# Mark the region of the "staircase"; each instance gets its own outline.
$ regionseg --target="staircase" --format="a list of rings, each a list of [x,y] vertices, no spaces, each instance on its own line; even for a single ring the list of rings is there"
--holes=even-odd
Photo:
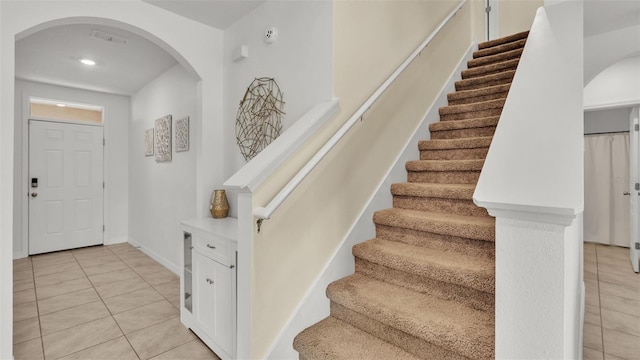
[[[462,80],[455,82],[456,92],[448,95],[449,106],[439,109],[441,121],[430,125],[431,140],[419,141],[420,160],[406,162],[408,183],[392,184],[393,208],[375,212],[376,238],[354,245],[355,273],[328,285],[327,294],[332,315],[298,334],[293,345],[302,359],[489,359],[494,357],[495,221],[485,210],[474,205],[472,196],[524,46],[528,31],[503,38],[481,43],[462,73]]]

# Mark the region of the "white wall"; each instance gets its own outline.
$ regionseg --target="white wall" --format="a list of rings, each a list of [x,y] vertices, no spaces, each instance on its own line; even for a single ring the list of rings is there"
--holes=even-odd
[[[592,35],[584,38],[584,85],[588,84],[595,76],[619,60],[638,55],[640,52],[640,25],[628,27],[604,33]]]
[[[329,1],[268,1],[229,27],[224,34],[224,74],[225,78],[224,101],[224,130],[225,152],[225,178],[229,177],[246,163],[236,144],[235,123],[238,106],[243,97],[248,86],[256,77],[274,77],[284,95],[284,101],[283,132],[315,104],[332,99],[332,71],[333,3]],[[248,45],[249,57],[238,62],[233,61],[231,53],[241,45]],[[279,36],[275,43],[269,44],[264,41],[264,31],[269,26],[276,26]],[[235,214],[233,203],[230,210]]]
[[[129,140],[130,155],[129,168],[129,236],[130,240],[158,259],[175,272],[178,272],[181,233],[179,223],[183,220],[196,217],[196,141],[200,141],[193,135],[199,133],[200,119],[197,115],[197,81],[180,65],[176,65],[141,89],[132,96],[130,133]],[[185,116],[190,117],[190,151],[175,152],[175,144],[172,145],[172,160],[168,162],[155,162],[155,156],[144,156],[144,140],[145,130],[155,126],[155,120],[168,114],[172,115],[172,142],[175,142],[175,121]]]
[[[623,59],[610,66],[594,77],[584,88],[584,109],[599,109],[640,104],[640,56],[636,56]]]
[[[28,143],[22,141],[27,138],[28,106],[29,97],[36,97],[103,106],[104,110],[104,135],[107,142],[104,155],[104,178],[106,185],[104,203],[105,208],[104,217],[104,222],[106,229],[104,239],[105,243],[115,243],[127,241],[128,185],[128,126],[130,114],[130,100],[128,96],[122,96],[20,80],[15,81],[15,98],[14,157],[15,161],[14,174],[14,231],[13,235],[14,243],[13,253],[15,258],[28,256],[28,210],[24,195],[28,192],[26,177],[28,176],[27,162],[28,158]]]

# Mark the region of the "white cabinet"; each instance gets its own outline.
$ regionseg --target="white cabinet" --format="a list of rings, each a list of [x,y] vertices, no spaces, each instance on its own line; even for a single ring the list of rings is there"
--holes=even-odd
[[[237,226],[235,219],[204,219],[187,221],[183,222],[184,240],[184,275],[181,279],[182,296],[181,301],[181,321],[190,328],[222,359],[235,358],[236,320],[236,253],[237,245],[235,237]]]

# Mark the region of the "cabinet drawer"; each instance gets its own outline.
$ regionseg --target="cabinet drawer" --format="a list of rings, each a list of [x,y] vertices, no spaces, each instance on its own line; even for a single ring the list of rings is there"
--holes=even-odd
[[[225,265],[231,265],[229,241],[225,239],[218,238],[214,236],[199,236],[195,238],[195,243],[194,245],[195,249],[203,255],[209,258],[217,261]]]

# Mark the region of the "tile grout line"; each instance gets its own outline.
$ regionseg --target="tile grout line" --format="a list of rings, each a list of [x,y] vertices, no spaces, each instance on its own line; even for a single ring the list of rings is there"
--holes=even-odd
[[[163,301],[168,302],[171,306],[179,311],[179,307],[172,303],[169,299],[176,296],[169,296],[159,292],[155,286],[161,286],[176,281],[173,279],[153,285],[147,281],[146,276],[154,275],[152,273],[144,275],[138,272],[128,261],[123,259],[120,255],[133,252],[137,250],[143,255],[151,260],[154,265],[162,265],[137,248],[117,253],[106,246],[102,245],[105,249],[109,250],[109,255],[102,255],[94,254],[87,257],[81,256],[86,260],[92,258],[104,256],[109,256],[113,255],[125,264],[127,269],[131,270],[135,275],[140,277],[144,283],[160,295],[161,300],[150,303],[153,304]],[[141,358],[118,323],[115,318],[113,313],[106,304],[105,299],[97,291],[97,289],[94,283],[86,272],[84,266],[80,263],[80,259],[76,253],[73,250],[67,250],[61,253],[68,251],[72,257],[74,262],[78,265],[86,279],[89,280],[91,287],[97,294],[100,302],[104,305],[110,315],[97,319],[90,320],[92,321],[103,319],[107,317],[111,317],[118,327],[128,344],[139,359]],[[44,359],[46,359],[44,345],[41,320],[41,316],[39,306],[39,300],[45,300],[49,298],[42,299],[38,299],[37,296],[35,267],[32,256],[29,260],[29,265],[32,272],[31,277],[33,284],[33,290],[36,297],[35,301],[36,305],[36,312],[40,334],[40,341],[42,348],[42,355]],[[180,318],[179,314],[137,330],[135,332],[143,330],[159,324],[165,322]],[[195,338],[179,344],[153,356],[158,356],[176,349],[197,339]],[[94,347],[119,338],[118,336],[114,339],[111,339],[65,355],[63,356],[68,356]],[[53,314],[62,311],[85,305],[87,303],[74,306],[70,308],[54,311],[45,315]],[[76,326],[82,325],[87,323],[83,323],[81,324],[77,324],[69,328],[57,330],[50,334],[52,334],[61,331],[71,329]],[[88,289],[80,289],[69,293],[57,295],[56,296],[66,295],[72,293],[86,290]],[[125,295],[140,290],[139,288],[121,295]],[[127,311],[151,304],[145,304],[131,309],[125,310]],[[97,300],[91,301],[89,303],[97,302]],[[51,265],[55,265],[55,259]],[[110,272],[114,272],[121,269],[117,269]],[[194,333],[187,328],[192,334]],[[62,270],[60,273],[64,273]]]
[[[114,315],[105,302],[103,297],[99,293],[91,280],[87,274],[87,277],[99,298],[109,313],[112,319],[122,334],[122,335],[127,342],[134,353],[138,359],[141,359],[140,355],[137,352],[126,336],[120,325],[115,318]],[[112,250],[105,247],[108,250],[114,255],[121,261],[123,260],[116,254]],[[82,271],[85,272],[81,264]],[[125,265],[129,265],[125,263]],[[108,340],[110,341],[114,339]],[[82,349],[85,350],[87,349]]]
[[[122,261],[147,284],[164,299],[157,302],[163,301],[167,302],[174,307],[175,307],[165,296],[156,290],[154,286],[148,283],[141,274],[140,274],[124,260],[117,254],[113,253]],[[174,319],[176,317],[171,317],[160,322],[134,331],[135,332],[148,328],[167,321]],[[139,359],[141,359],[140,355],[137,352],[133,346],[130,342],[129,339],[122,329],[121,330],[123,333],[125,338],[135,352]],[[160,353],[153,356],[154,357],[158,356],[164,353],[175,349],[189,342],[189,341],[184,343]],[[134,248],[137,250],[144,254],[139,248]],[[177,319],[180,320],[180,314],[178,313]],[[155,262],[159,264],[158,262],[149,257],[151,259]],[[149,256],[146,253],[145,256]],[[180,311],[179,307],[177,311]],[[192,330],[188,329],[190,331]],[[145,306],[147,305],[142,305]]]

